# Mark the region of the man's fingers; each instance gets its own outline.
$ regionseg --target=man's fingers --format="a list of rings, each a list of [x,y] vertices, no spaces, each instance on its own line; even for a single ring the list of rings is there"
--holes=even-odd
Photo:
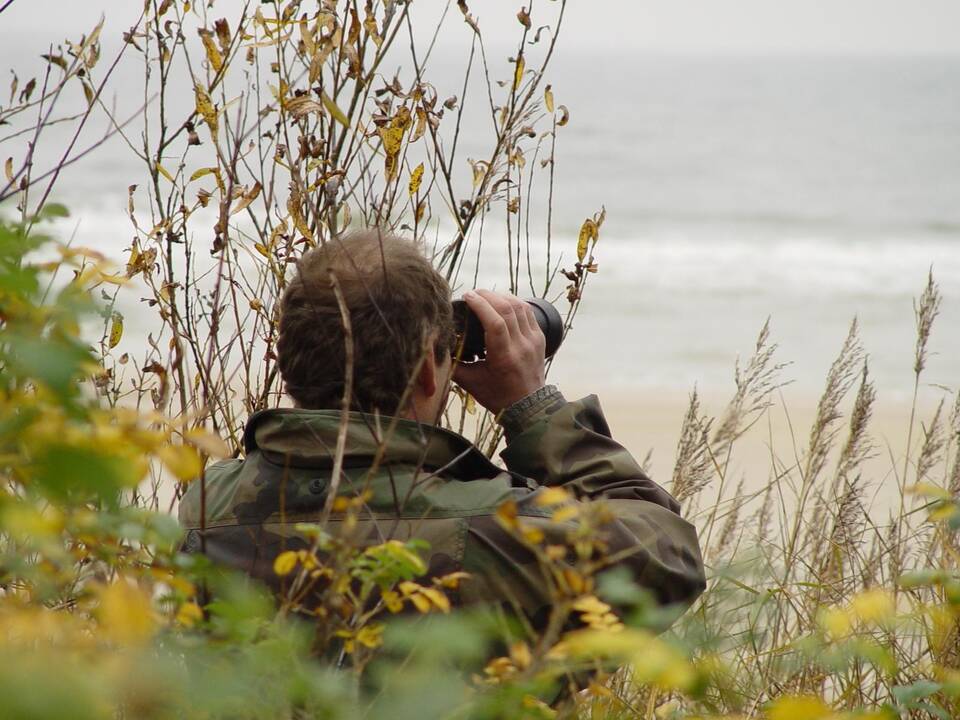
[[[522,333],[526,336],[530,336],[539,331],[538,326],[534,317],[533,312],[528,303],[517,298],[514,307],[518,320],[518,324]]]
[[[487,290],[478,290],[490,303],[504,319],[511,334],[513,341],[528,333],[528,328],[526,318],[524,314],[526,303],[511,294],[500,294]]]
[[[509,302],[496,294],[486,290],[477,290],[465,294],[464,299],[477,316],[484,328],[485,333],[490,340],[504,339],[519,332],[519,328],[516,316]]]

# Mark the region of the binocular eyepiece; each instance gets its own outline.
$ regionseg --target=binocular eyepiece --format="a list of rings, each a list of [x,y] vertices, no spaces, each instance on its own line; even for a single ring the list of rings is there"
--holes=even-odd
[[[454,300],[452,304],[455,329],[458,342],[462,346],[460,362],[474,362],[484,359],[486,352],[484,329],[479,319],[463,300]],[[551,358],[558,349],[563,339],[563,320],[558,310],[549,302],[540,298],[525,299],[525,302],[532,308],[535,319],[545,337],[545,358]]]

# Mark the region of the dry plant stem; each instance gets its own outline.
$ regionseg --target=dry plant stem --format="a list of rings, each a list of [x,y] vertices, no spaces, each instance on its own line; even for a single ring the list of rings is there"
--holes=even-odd
[[[939,312],[941,299],[938,285],[934,282],[932,268],[928,274],[927,283],[918,301],[914,305],[917,332],[914,357],[914,381],[906,448],[901,479],[900,495],[901,499],[897,519],[898,524],[902,523],[905,510],[904,498],[906,487],[919,392],[920,378],[926,364],[927,345],[931,334],[933,324]]]
[[[331,271],[329,277],[339,308],[344,335],[344,390],[341,402],[341,416],[338,429],[336,450],[334,456],[329,489],[323,510],[322,519],[322,524],[327,524],[340,483],[352,402],[353,388],[354,359],[353,354],[353,333],[349,310],[347,306],[338,280],[335,274]]]

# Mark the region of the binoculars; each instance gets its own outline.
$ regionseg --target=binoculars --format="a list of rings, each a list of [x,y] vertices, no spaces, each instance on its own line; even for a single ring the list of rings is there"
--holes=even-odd
[[[479,319],[463,300],[452,301],[455,330],[457,334],[458,347],[461,347],[460,362],[474,362],[484,359],[486,352],[484,329]],[[525,299],[525,302],[532,308],[535,319],[545,337],[545,358],[553,357],[563,340],[563,320],[558,310],[549,302],[540,298]]]

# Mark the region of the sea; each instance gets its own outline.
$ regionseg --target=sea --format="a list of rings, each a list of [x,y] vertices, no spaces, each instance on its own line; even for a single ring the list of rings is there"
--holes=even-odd
[[[942,393],[960,388],[960,56],[707,56],[576,49],[566,52],[561,43],[547,75],[556,103],[569,111],[569,122],[557,131],[551,238],[552,258],[572,270],[581,222],[604,208],[606,215],[594,252],[598,272],[591,274],[574,325],[550,373],[560,385],[636,394],[733,391],[735,363],[749,356],[761,327],[768,321],[784,378],[814,398],[855,317],[881,398],[904,399],[912,395],[915,334],[914,302],[931,272],[943,296],[923,383]],[[126,214],[127,186],[145,181],[145,172],[124,142],[115,137],[64,172],[53,197],[71,208],[57,232],[123,260],[133,232]],[[501,290],[508,286],[500,226],[491,221],[483,240],[492,249],[458,275],[458,290],[471,284],[474,270],[482,283]],[[467,158],[481,159],[488,152],[492,120],[480,99],[464,115],[460,174],[469,182]],[[546,231],[547,171],[530,152],[527,160],[536,173],[531,239],[539,263]],[[468,52],[446,48],[434,60],[440,97],[458,94]],[[41,65],[38,50],[7,34],[0,46],[0,69],[16,67],[22,78]],[[142,100],[138,67],[120,72],[113,98],[121,115]],[[544,270],[538,267],[532,289],[521,282],[520,294],[542,291]],[[450,237],[453,229],[442,223],[435,229],[438,243]],[[563,281],[550,291],[559,306],[565,306]],[[126,303],[135,315],[139,296],[134,290]]]

